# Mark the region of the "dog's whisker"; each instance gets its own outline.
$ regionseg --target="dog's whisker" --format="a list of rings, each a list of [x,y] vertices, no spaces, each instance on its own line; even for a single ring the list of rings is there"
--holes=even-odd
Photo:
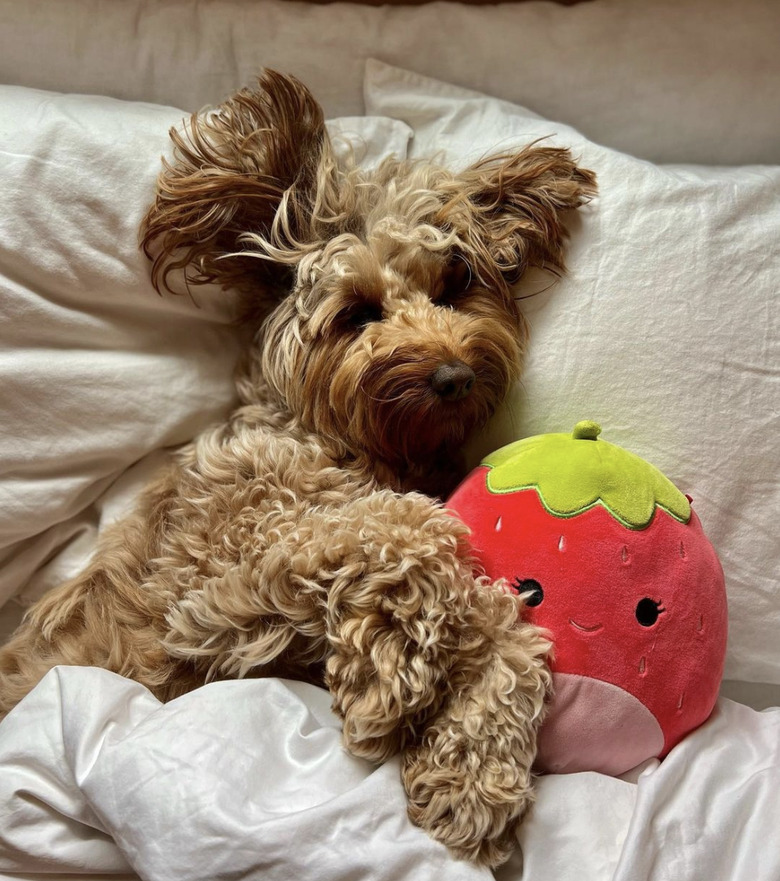
[[[404,391],[401,391],[394,395],[380,396],[373,395],[361,387],[361,392],[367,399],[380,404],[390,404],[402,401],[408,397],[408,392]]]

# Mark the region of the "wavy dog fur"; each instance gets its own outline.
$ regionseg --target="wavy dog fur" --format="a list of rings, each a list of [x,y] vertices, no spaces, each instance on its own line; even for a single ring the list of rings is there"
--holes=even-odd
[[[531,264],[563,269],[564,215],[594,192],[594,175],[577,167],[568,151],[535,145],[452,172],[427,162],[387,160],[371,173],[335,162],[319,105],[296,79],[267,71],[254,89],[243,90],[210,113],[193,116],[183,132],[173,131],[174,159],[165,164],[142,234],[159,290],[214,282],[242,292],[253,333],[238,373],[239,409],[179,452],[170,468],[145,492],[134,514],[106,531],[88,569],[35,604],[0,657],[0,715],[11,709],[54,664],[95,664],[140,681],[164,701],[215,678],[279,674],[303,677],[329,687],[348,750],[377,762],[402,750],[411,819],[462,856],[496,866],[514,845],[516,824],[532,801],[531,767],[550,680],[545,637],[521,618],[523,600],[475,573],[466,529],[437,502],[457,480],[462,443],[495,409],[520,371],[526,334],[510,286]]]

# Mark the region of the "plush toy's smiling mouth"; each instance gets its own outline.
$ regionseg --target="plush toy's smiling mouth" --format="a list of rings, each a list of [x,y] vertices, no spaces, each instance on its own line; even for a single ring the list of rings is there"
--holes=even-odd
[[[581,631],[588,633],[598,632],[597,631],[603,628],[603,626],[600,622],[594,625],[590,625],[582,624],[577,622],[573,619],[569,618],[569,623],[575,628]]]

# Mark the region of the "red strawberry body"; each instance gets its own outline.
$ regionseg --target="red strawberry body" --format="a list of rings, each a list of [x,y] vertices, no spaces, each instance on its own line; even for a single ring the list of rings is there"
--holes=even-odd
[[[649,757],[665,755],[683,736],[706,720],[714,707],[723,671],[727,629],[726,597],[721,565],[693,510],[685,523],[658,506],[645,528],[630,528],[601,503],[593,504],[579,513],[562,516],[547,509],[535,487],[494,493],[488,485],[489,466],[480,466],[457,489],[447,504],[472,528],[472,544],[485,571],[494,579],[503,577],[519,591],[533,591],[526,617],[551,632],[555,647],[553,664],[556,696],[540,739],[540,763],[545,771],[596,770],[619,774]]]

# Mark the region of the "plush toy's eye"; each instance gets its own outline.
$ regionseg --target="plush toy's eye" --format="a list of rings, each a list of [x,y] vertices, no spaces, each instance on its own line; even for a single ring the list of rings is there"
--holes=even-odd
[[[531,592],[529,597],[526,600],[526,607],[535,607],[540,605],[544,598],[544,591],[540,583],[534,579],[522,579],[518,577],[513,581],[513,586],[517,589],[520,594]]]
[[[637,605],[635,612],[636,618],[640,625],[644,627],[649,627],[655,624],[660,614],[666,611],[664,607],[660,603],[649,598],[643,598]]]

